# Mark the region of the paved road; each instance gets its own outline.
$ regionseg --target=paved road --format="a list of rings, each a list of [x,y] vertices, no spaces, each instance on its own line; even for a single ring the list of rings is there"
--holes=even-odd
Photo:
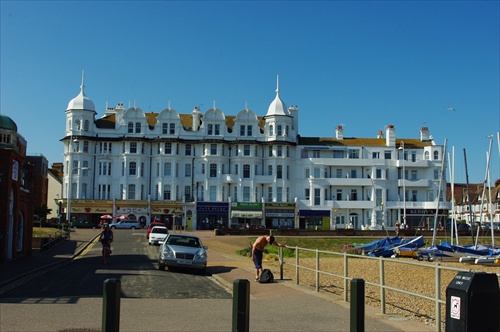
[[[95,241],[76,259],[32,279],[28,282],[3,294],[2,298],[17,298],[21,299],[32,298],[96,297],[102,297],[104,281],[112,278],[120,280],[122,293],[121,298],[164,299],[184,299],[191,298],[230,299],[231,295],[221,285],[211,281],[207,275],[201,276],[187,270],[174,272],[158,270],[156,263],[159,247],[148,245],[144,230],[115,230],[115,240],[113,244],[113,253],[110,257],[110,264],[104,265],[102,260],[101,251],[102,247],[100,243]]]
[[[177,291],[176,297],[166,298],[137,297],[129,290],[122,291],[125,295],[120,300],[120,331],[232,331],[233,300],[228,292],[235,280],[252,280],[253,272],[248,260],[234,254],[230,255],[209,249],[209,272],[213,276],[202,276],[192,275],[194,283],[198,279],[204,281],[203,287],[214,287],[208,297],[180,299],[188,295]],[[250,295],[249,325],[250,331],[350,331],[349,304],[330,294],[315,292],[302,287],[294,287],[291,281],[279,280],[273,284],[249,283]],[[61,285],[51,284],[45,296],[7,297],[7,293],[0,294],[0,331],[68,331],[88,332],[101,330],[103,310],[103,299],[93,295],[99,291],[91,287],[86,297],[84,289],[72,295],[50,296],[50,289]],[[27,271],[41,271],[30,269],[42,263],[46,265],[57,264],[52,267],[57,271],[61,282],[69,280],[80,283],[79,279],[94,278],[94,276],[64,273],[59,271],[70,271],[70,265],[96,260],[91,270],[95,275],[110,273],[125,279],[158,278],[172,278],[182,283],[191,276],[181,273],[160,272],[152,268],[146,271],[141,271],[132,265],[137,264],[143,267],[154,265],[156,249],[145,244],[145,235],[131,235],[132,245],[124,241],[123,248],[141,243],[131,257],[122,252],[119,245],[114,249],[111,266],[105,268],[98,267],[99,247],[91,247],[82,259],[68,263],[68,258],[85,247],[85,243],[97,233],[91,230],[78,230],[68,242],[46,254],[35,255],[36,259],[27,259],[0,266],[0,279],[6,280]],[[365,331],[434,331],[434,328],[394,315],[380,315],[377,310],[366,306]],[[169,287],[168,282],[157,282],[164,287]],[[44,277],[53,278],[52,272],[47,272]],[[31,288],[28,283],[20,288]],[[203,236],[211,236],[210,232]]]

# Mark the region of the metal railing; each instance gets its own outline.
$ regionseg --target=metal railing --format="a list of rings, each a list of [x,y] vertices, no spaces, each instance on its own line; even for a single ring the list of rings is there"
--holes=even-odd
[[[64,240],[69,239],[70,235],[69,231],[69,227],[68,230],[60,230],[54,233],[54,236],[50,236],[42,238],[40,245],[40,252],[44,252],[49,250],[51,249]]]
[[[367,287],[378,288],[378,292],[371,291],[370,301],[379,303],[382,315],[387,313],[387,306],[398,307],[404,311],[435,320],[436,331],[441,331],[444,313],[443,309],[446,304],[446,288],[456,272],[465,271],[470,271],[470,269],[465,269],[443,266],[438,263],[431,264],[401,259],[375,257],[297,247],[286,247],[295,251],[295,258],[284,258],[283,249],[279,247],[280,279],[283,279],[285,267],[290,266],[287,272],[293,273],[293,267],[295,271],[295,281],[298,286],[301,281],[301,274],[309,273],[308,283],[318,292],[322,289],[329,290],[333,293],[343,293],[343,301],[348,301],[349,281],[356,278],[364,279]],[[391,285],[395,278],[402,278],[401,274],[405,272],[405,268],[394,268],[393,264],[401,264],[406,267],[412,266],[433,271],[433,276],[430,272],[422,282],[433,283],[433,294],[410,290]],[[434,303],[434,314],[430,313],[423,314],[416,312],[414,308],[403,308],[401,303],[395,303],[397,298],[392,294],[390,302],[386,298],[389,292],[397,292],[411,297],[424,299]],[[378,278],[373,278],[373,271],[370,277],[366,277],[362,270],[352,268],[349,263],[354,260],[363,260],[363,265],[368,269],[372,269],[378,266]],[[322,260],[332,260],[333,264],[329,264],[327,268],[320,268]],[[443,274],[446,270],[448,282],[443,283]],[[411,281],[411,275],[405,275],[404,277]],[[394,275],[394,270],[399,271],[399,276]],[[392,269],[387,269],[390,263]],[[313,273],[315,278],[310,278]]]

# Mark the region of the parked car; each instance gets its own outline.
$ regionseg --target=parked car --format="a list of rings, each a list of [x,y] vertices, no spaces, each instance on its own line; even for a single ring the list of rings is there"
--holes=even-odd
[[[91,228],[93,229],[98,228],[98,225],[91,222],[83,221],[73,221],[71,224],[71,228],[77,228],[75,229],[82,228]]]
[[[166,225],[165,224],[161,222],[154,221],[150,223],[147,228],[147,232],[146,236],[149,240],[149,235],[153,227],[157,226],[161,226],[166,227]]]
[[[122,221],[117,221],[119,222],[109,224],[110,228],[113,229],[140,229],[141,227],[140,223],[138,221],[134,220],[120,220]]]
[[[165,240],[168,235],[168,230],[166,227],[162,226],[154,226],[151,231],[149,237],[149,245],[156,245],[161,243],[165,241]]]
[[[201,274],[205,274],[207,263],[207,251],[208,247],[203,245],[199,237],[192,235],[174,233],[170,233],[167,237],[165,241],[160,247],[158,266],[159,270],[163,270],[167,267],[171,270],[172,268],[179,267],[187,268],[196,270]]]

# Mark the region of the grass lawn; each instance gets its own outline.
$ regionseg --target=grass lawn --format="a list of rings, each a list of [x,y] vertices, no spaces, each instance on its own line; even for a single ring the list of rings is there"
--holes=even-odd
[[[55,237],[59,232],[60,234],[61,230],[56,228],[50,227],[34,227],[33,230],[33,237],[46,237],[50,236]]]
[[[365,238],[351,237],[320,238],[310,237],[276,237],[277,241],[289,247],[296,247],[323,250],[321,251],[341,252],[344,245],[357,245],[371,242],[380,238],[369,237]],[[250,257],[251,255],[251,245],[257,238],[249,238],[249,246],[237,252],[240,255]],[[266,246],[264,252],[265,255],[274,256],[278,257],[278,246]],[[285,248],[283,253],[285,257],[292,257],[295,255],[293,249]],[[480,237],[478,242],[481,244],[491,244],[491,237]],[[467,245],[472,244],[471,238],[465,238],[463,236],[460,240],[460,245]],[[300,257],[314,257],[316,253],[312,252],[304,252]],[[432,238],[425,238],[425,242],[424,247],[429,247],[432,243]],[[436,237],[436,243],[439,243],[443,241],[449,241],[449,238],[441,237]],[[495,244],[500,243],[500,238],[495,237]]]

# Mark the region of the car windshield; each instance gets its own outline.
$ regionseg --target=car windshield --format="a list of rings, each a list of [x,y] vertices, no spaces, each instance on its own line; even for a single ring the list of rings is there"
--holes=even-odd
[[[169,245],[174,245],[192,247],[201,247],[199,240],[199,239],[191,237],[172,237],[172,236],[168,238],[167,243]]]
[[[152,233],[157,233],[168,234],[168,230],[164,228],[153,228],[152,231]]]

